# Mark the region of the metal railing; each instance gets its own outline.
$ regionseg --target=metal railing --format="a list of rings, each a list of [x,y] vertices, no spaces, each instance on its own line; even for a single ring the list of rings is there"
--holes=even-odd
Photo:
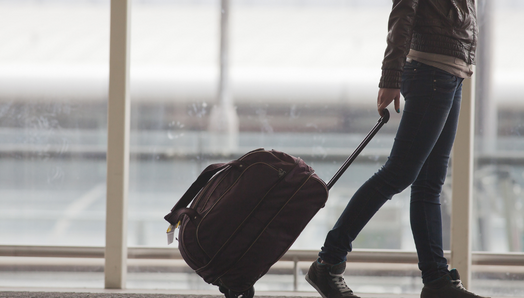
[[[32,246],[2,245],[0,248],[0,257],[38,257],[43,258],[47,257],[62,258],[97,258],[102,259],[105,255],[105,247],[99,247],[50,246]],[[386,263],[409,264],[417,264],[418,260],[416,252],[412,251],[389,250],[355,249],[348,257],[348,262],[371,263]],[[502,253],[480,252],[472,252],[472,261],[473,265],[507,266],[524,266],[524,253]],[[144,260],[149,259],[181,260],[183,259],[178,249],[174,248],[134,247],[128,247],[128,259],[140,259]],[[317,259],[318,251],[310,250],[289,250],[279,261],[293,262],[293,278],[294,290],[297,291],[298,287],[299,269],[298,262],[311,262]],[[445,257],[450,259],[450,251],[445,251]]]

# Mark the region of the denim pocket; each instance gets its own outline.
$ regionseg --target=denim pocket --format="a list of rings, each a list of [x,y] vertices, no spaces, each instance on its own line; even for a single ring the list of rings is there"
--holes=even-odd
[[[447,72],[439,69],[436,69],[435,73],[433,77],[433,91],[441,93],[444,93],[455,92],[455,91],[457,87],[460,82],[461,78],[458,78],[458,77]]]
[[[434,68],[416,61],[406,62],[403,73],[401,81],[401,92],[405,99],[409,96],[428,96],[428,90],[432,90],[432,77],[434,72]]]

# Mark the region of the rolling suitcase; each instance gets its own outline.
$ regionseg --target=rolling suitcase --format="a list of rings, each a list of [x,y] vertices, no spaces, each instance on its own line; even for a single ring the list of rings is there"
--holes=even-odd
[[[236,160],[226,163],[212,164],[205,169],[168,214],[164,217],[171,225],[168,231],[172,236],[176,227],[180,228],[178,236],[180,252],[187,264],[208,283],[219,286],[220,291],[228,298],[250,298],[254,296],[254,285],[286,252],[319,209],[323,207],[328,197],[328,191],[332,187],[378,131],[389,119],[389,112],[385,109],[385,114],[378,122],[328,183],[321,180],[303,160],[279,151],[259,149],[250,152]]]

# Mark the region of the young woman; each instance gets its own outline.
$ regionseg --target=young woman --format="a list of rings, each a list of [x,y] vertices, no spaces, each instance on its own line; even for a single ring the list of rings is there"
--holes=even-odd
[[[386,163],[355,193],[333,228],[328,234],[317,261],[312,264],[305,279],[325,298],[357,297],[345,283],[342,275],[345,269],[346,256],[352,249],[352,242],[367,223],[385,202],[411,185],[410,219],[424,285],[420,298],[467,298],[480,297],[463,288],[457,270],[449,270],[443,252],[440,195],[447,171],[449,158],[457,128],[463,79],[472,75],[478,33],[474,0],[394,0],[389,20],[389,29],[378,94],[377,105],[379,115],[393,101],[396,112],[400,112],[400,93],[406,98],[401,120],[390,155]]]

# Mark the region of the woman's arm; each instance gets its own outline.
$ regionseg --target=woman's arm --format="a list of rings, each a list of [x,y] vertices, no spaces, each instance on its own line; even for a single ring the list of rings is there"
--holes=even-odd
[[[392,10],[390,14],[388,25],[387,46],[384,57],[382,67],[382,76],[379,85],[380,88],[387,88],[400,89],[401,77],[406,57],[409,52],[415,18],[419,0],[394,0]]]

